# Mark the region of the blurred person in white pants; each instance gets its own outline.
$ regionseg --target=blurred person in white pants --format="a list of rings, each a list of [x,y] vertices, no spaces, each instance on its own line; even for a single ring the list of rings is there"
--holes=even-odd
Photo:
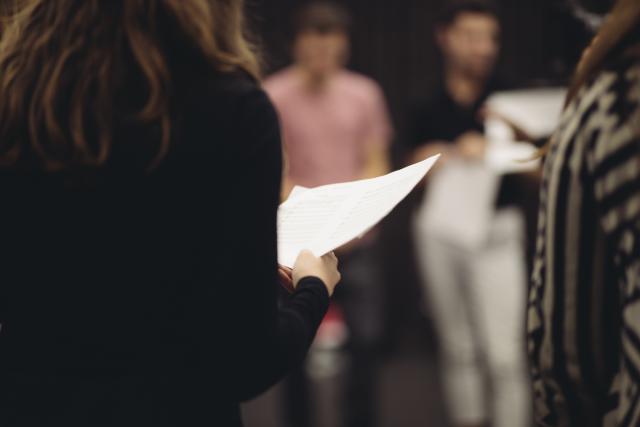
[[[446,396],[451,418],[459,426],[483,426],[490,417],[496,427],[529,426],[528,415],[530,409],[523,341],[526,266],[524,262],[523,226],[520,213],[514,210],[502,210],[493,218],[488,238],[484,244],[474,249],[465,248],[425,230],[417,220],[415,225],[416,247],[422,274],[425,280],[425,292],[439,338],[439,350]]]
[[[283,195],[287,196],[294,186],[312,187],[375,177],[387,173],[389,169],[388,148],[393,132],[384,94],[378,83],[368,77],[348,70],[346,66],[351,48],[350,41],[351,18],[347,10],[334,2],[314,1],[302,5],[294,18],[293,63],[265,80],[265,88],[277,109],[283,130],[283,142],[288,166],[283,179]],[[337,298],[320,330],[316,347],[340,347],[346,335],[326,333],[345,329],[331,326],[341,324],[339,313],[343,313],[348,335],[347,348],[351,362],[348,370],[344,393],[340,398],[340,420],[347,426],[370,427],[375,424],[378,343],[382,328],[381,320],[384,308],[381,287],[375,230],[360,240],[340,249],[343,292]],[[306,395],[311,391],[305,373],[300,369],[289,378],[289,397],[285,404],[292,427],[306,427],[313,424],[313,404]]]
[[[407,141],[411,146],[414,161],[439,152],[443,154],[441,165],[428,180],[425,198],[413,224],[417,256],[424,283],[426,301],[438,336],[444,388],[450,416],[456,427],[525,427],[530,425],[531,403],[525,357],[524,328],[526,295],[525,228],[522,212],[508,204],[495,208],[502,181],[483,161],[486,147],[482,110],[487,97],[493,92],[504,88],[494,71],[500,48],[500,25],[497,13],[490,3],[479,0],[464,0],[449,2],[436,29],[436,40],[443,57],[442,84],[429,99],[415,105],[411,119],[411,134]]]

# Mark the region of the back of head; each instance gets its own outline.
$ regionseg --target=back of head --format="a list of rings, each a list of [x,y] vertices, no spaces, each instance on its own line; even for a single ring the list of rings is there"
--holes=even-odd
[[[108,160],[112,148],[116,99],[122,86],[122,77],[142,83],[145,99],[133,110],[131,120],[158,136],[157,151],[149,156],[153,167],[168,151],[170,130],[169,103],[172,80],[172,59],[167,46],[178,44],[202,58],[215,70],[224,73],[241,69],[257,77],[258,69],[256,58],[243,35],[243,0],[15,0],[16,7],[6,22],[0,41],[0,164],[14,164],[27,149],[34,153],[45,168],[57,170],[78,166],[99,166]]]

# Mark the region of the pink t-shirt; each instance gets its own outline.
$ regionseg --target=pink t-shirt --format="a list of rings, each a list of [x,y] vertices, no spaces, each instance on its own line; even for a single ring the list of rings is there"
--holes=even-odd
[[[285,151],[287,156],[289,178],[297,185],[312,187],[331,183],[344,182],[360,178],[366,161],[366,155],[372,144],[388,144],[392,130],[383,94],[378,85],[369,78],[344,70],[334,77],[323,91],[316,93],[309,91],[305,86],[299,74],[293,69],[289,68],[274,75],[265,82],[265,89],[271,98],[279,114],[282,126]]]

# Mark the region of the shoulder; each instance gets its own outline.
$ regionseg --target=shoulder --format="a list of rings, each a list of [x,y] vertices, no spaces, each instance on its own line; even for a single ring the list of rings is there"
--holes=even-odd
[[[245,74],[235,73],[236,74],[217,75],[205,80],[195,88],[194,99],[196,103],[224,108],[228,112],[233,114],[257,112],[262,112],[268,115],[275,114],[272,104],[264,89],[260,83],[251,77]]]
[[[267,107],[270,103],[261,83],[250,76],[245,74],[236,73],[234,74],[220,75],[209,79],[201,89],[204,96],[215,99],[219,97],[228,100],[232,99],[237,101],[238,104],[243,105],[260,104]]]
[[[611,63],[594,77],[579,93],[564,113],[563,122],[569,122],[578,118],[585,120],[592,116],[615,118],[618,126],[623,125],[633,117],[637,120],[638,109],[640,105],[640,58],[625,57]]]
[[[272,99],[277,99],[286,96],[296,89],[297,79],[293,69],[289,67],[275,73],[266,78],[263,83],[263,87]]]
[[[638,154],[640,135],[640,59],[626,57],[612,62],[585,86],[565,110],[555,138],[559,141],[574,141],[586,144],[586,159],[589,170],[598,174],[602,166],[610,165],[615,158],[626,158]]]
[[[563,119],[567,121],[576,116],[583,117],[605,113],[623,119],[635,113],[640,103],[640,58],[624,57],[610,63],[601,71],[582,89],[571,103],[565,112]]]
[[[238,77],[227,85],[228,95],[232,96],[236,106],[234,114],[231,118],[231,122],[236,124],[239,133],[244,134],[248,134],[250,138],[261,139],[263,135],[278,133],[279,129],[279,119],[275,108],[270,97],[262,85],[258,82],[247,77],[238,79]]]
[[[259,83],[247,74],[219,74],[199,78],[187,83],[187,88],[182,96],[184,100],[184,107],[182,114],[187,126],[193,127],[199,132],[209,134],[212,138],[217,135],[234,135],[238,137],[251,133],[276,131],[279,127],[277,115],[269,97]]]
[[[340,72],[337,78],[342,90],[354,96],[362,98],[366,100],[380,100],[383,96],[383,92],[381,86],[376,81],[369,77],[355,72],[345,70]]]

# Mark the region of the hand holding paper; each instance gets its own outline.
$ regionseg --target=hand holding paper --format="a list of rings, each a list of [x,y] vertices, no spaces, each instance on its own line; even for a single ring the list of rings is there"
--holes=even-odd
[[[400,170],[378,178],[324,186],[304,191],[298,191],[280,206],[278,214],[278,241],[279,265],[292,268],[298,254],[306,248],[318,256],[326,254],[357,238],[373,227],[392,211],[413,189],[425,176],[439,158],[438,155]]]

